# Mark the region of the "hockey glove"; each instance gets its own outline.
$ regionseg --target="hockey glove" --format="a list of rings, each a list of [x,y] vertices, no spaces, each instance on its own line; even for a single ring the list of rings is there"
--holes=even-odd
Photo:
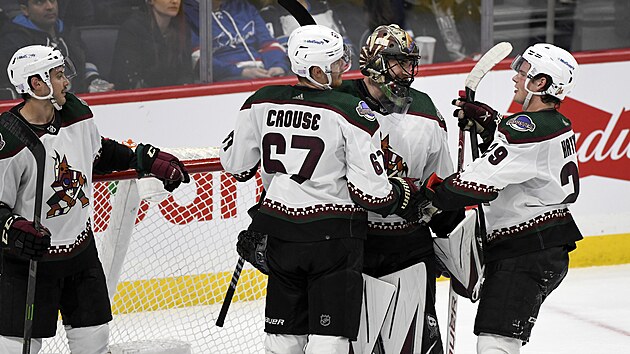
[[[135,150],[136,158],[136,170],[141,178],[147,176],[152,176],[160,179],[163,183],[166,190],[172,193],[182,182],[187,184],[190,180],[189,175],[184,166],[177,157],[165,152],[160,151],[160,149],[148,144],[139,144]]]
[[[398,205],[394,211],[394,213],[408,221],[418,221],[420,218],[420,209],[422,204],[426,202],[426,198],[421,194],[416,183],[417,179],[409,178],[391,177],[393,178],[389,178],[390,183],[399,190],[399,201]]]
[[[497,126],[497,122],[501,120],[501,115],[496,111],[486,104],[477,101],[473,102],[467,102],[460,99],[456,99],[451,103],[459,108],[454,111],[453,115],[458,118],[458,126],[463,130],[470,130],[473,124],[475,124],[477,133],[479,133],[485,143],[491,142]]]
[[[39,260],[47,251],[51,244],[50,230],[42,226],[40,230],[37,230],[32,222],[16,215],[8,218],[3,227],[1,234],[1,238],[0,245],[4,248],[8,249],[8,252],[20,258],[28,260]]]
[[[436,173],[432,173],[423,183],[420,188],[420,193],[426,198],[431,201],[434,199],[435,194],[435,190],[444,180],[438,177]]]
[[[269,274],[266,255],[267,241],[268,236],[254,231],[246,230],[242,230],[238,236],[237,247],[237,252],[241,258],[252,264],[257,269],[264,274]]]

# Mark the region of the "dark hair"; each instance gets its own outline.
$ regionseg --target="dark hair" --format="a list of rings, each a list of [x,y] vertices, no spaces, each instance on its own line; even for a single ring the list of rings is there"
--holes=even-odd
[[[177,15],[170,20],[169,27],[170,30],[165,39],[169,47],[173,48],[174,52],[179,53],[186,51],[187,41],[188,29],[183,7],[184,1],[181,1]],[[153,5],[147,0],[146,5],[148,13],[151,19],[151,26],[156,29],[157,26],[155,16],[152,9]],[[156,58],[165,54],[166,53],[154,53]],[[173,60],[176,58],[168,58],[168,62]],[[166,52],[167,56],[170,52]]]
[[[537,80],[541,78],[545,78],[546,82],[543,88],[543,91],[547,90],[551,85],[553,82],[552,78],[549,75],[542,73],[535,75],[532,80]],[[553,103],[554,105],[558,105],[562,102],[561,101],[560,99],[554,96],[548,94],[540,96],[542,100],[541,101],[546,104]]]

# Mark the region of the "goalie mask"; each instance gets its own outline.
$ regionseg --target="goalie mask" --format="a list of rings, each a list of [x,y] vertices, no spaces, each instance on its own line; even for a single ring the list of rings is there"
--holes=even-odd
[[[61,66],[65,67],[64,75],[69,79],[74,76],[76,72],[73,65],[69,60],[65,60],[61,52],[56,48],[39,45],[30,45],[22,48],[15,52],[11,59],[7,68],[7,72],[9,79],[19,94],[28,94],[36,99],[43,100],[50,99],[57,110],[62,109],[56,102],[53,97],[53,88],[51,82],[50,71],[55,68]],[[45,96],[37,96],[32,90],[29,80],[33,76],[39,76],[44,83],[49,87],[49,93]]]
[[[342,36],[333,30],[327,27],[319,25],[306,25],[298,28],[292,32],[288,40],[288,56],[290,60],[292,71],[298,76],[307,78],[309,81],[318,87],[326,89],[331,89],[333,67],[333,63],[340,61],[340,66],[336,72],[345,72],[349,70],[350,66],[350,52],[348,47],[344,44]],[[314,66],[320,67],[326,75],[328,80],[328,84],[321,84],[311,77],[310,68]]]
[[[418,47],[409,34],[396,24],[378,26],[367,40],[360,53],[359,64],[361,72],[379,86],[383,96],[376,98],[389,113],[405,113],[413,100],[409,96],[409,88],[417,73],[420,56]],[[401,70],[394,71],[396,66],[400,66]]]
[[[528,62],[531,65],[526,74],[525,88],[528,93],[527,97],[523,105],[525,109],[532,95],[550,95],[562,100],[569,94],[574,87],[578,65],[574,57],[568,51],[553,45],[544,43],[540,43],[529,47],[522,55],[518,55],[511,64],[511,68],[519,73],[524,62]],[[527,87],[530,81],[538,74],[547,74],[551,79],[551,83],[545,91],[537,92],[530,91]]]

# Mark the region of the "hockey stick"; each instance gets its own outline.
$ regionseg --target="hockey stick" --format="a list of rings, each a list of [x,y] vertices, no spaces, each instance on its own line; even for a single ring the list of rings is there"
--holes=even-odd
[[[244,265],[245,261],[242,257],[239,257],[236,267],[233,273],[231,281],[227,290],[225,296],[222,306],[216,321],[215,325],[219,327],[223,327],[226,316],[236,289],[237,284],[240,277],[241,272]]]
[[[278,4],[279,4],[289,12],[296,20],[301,26],[311,25],[315,25],[316,23],[314,19],[308,11],[296,0],[278,0]]]
[[[497,44],[482,56],[465,79],[465,100],[473,103],[477,88],[482,78],[498,63],[507,57],[512,50],[512,45],[507,42],[502,42]],[[455,334],[458,296],[454,290],[452,281],[450,281],[449,292],[448,327],[445,352],[448,354],[453,354],[455,347]],[[458,163],[457,169],[460,173],[463,169],[465,145],[465,134],[463,129],[460,129],[458,143]],[[479,205],[480,234],[481,238],[479,244],[482,250],[485,243],[485,221],[481,205]],[[474,123],[471,132],[471,141],[473,160],[479,156],[477,138]],[[479,252],[481,258],[483,252]]]
[[[43,186],[44,173],[46,153],[45,148],[38,136],[32,130],[27,124],[11,113],[12,114],[4,115],[4,119],[0,119],[0,124],[9,132],[13,135],[30,150],[35,160],[37,169],[36,176],[36,189],[33,222],[36,230],[41,230],[41,217]],[[23,337],[23,354],[29,354],[31,345],[33,322],[37,267],[38,263],[34,260],[30,260],[29,267],[26,300],[25,317]]]

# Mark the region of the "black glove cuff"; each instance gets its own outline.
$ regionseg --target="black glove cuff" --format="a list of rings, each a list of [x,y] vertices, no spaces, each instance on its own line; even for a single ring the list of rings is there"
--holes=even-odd
[[[157,158],[160,149],[153,146],[149,144],[138,144],[135,150],[135,155],[132,159],[131,166],[133,166],[138,173],[140,179],[141,178],[149,174],[150,174],[151,168],[154,162]]]

